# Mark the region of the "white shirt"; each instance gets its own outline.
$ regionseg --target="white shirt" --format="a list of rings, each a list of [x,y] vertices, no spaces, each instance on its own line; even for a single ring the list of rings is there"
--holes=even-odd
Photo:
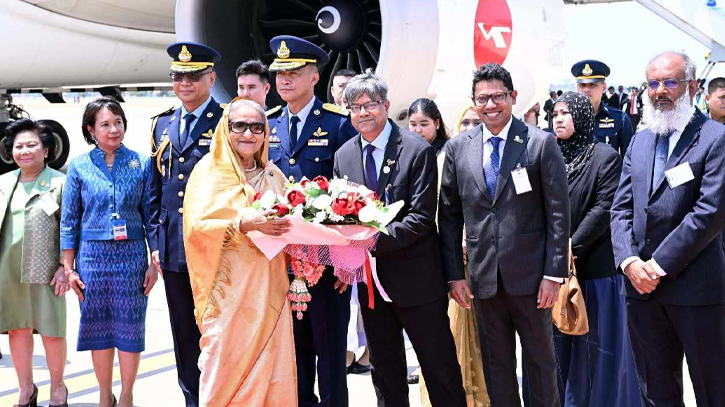
[[[678,142],[681,137],[684,130],[692,117],[694,116],[696,107],[693,105],[690,110],[690,114],[688,117],[688,121],[680,124],[677,130],[675,130],[669,138],[668,153],[668,161],[671,156]],[[639,256],[633,256],[626,258],[621,264],[620,266],[623,272],[626,267],[634,261],[641,260]],[[653,265],[656,272],[661,276],[665,276],[668,274],[659,266],[654,258],[652,258]]]
[[[388,141],[392,131],[392,126],[389,121],[386,121],[385,127],[372,143],[366,141],[364,137],[361,136],[363,165],[363,168],[365,168],[367,156],[366,147],[367,145],[371,144],[376,147],[372,154],[376,169],[376,176],[379,176],[385,153]]]
[[[299,141],[302,130],[307,119],[314,105],[315,97],[313,96],[305,107],[304,107],[296,114],[292,114],[289,110],[289,106],[285,107],[290,117],[290,120],[288,120],[288,135],[291,130],[291,118],[293,115],[298,117],[300,120],[297,126],[297,139]]]
[[[493,144],[488,141],[494,136],[483,123],[482,125],[483,149],[483,167],[488,166],[491,160],[490,156],[493,149]],[[510,117],[509,120],[502,130],[496,136],[502,139],[498,146],[499,150],[499,158],[502,159],[505,145],[508,136],[512,121]],[[544,276],[544,278],[558,283],[563,283],[564,279],[560,277]]]
[[[196,117],[191,123],[188,135],[191,135],[198,120],[206,109],[211,101],[211,95],[209,98],[196,109],[191,113]],[[186,124],[185,116],[189,113],[183,105],[181,107],[181,118],[179,132],[180,135],[183,134]]]

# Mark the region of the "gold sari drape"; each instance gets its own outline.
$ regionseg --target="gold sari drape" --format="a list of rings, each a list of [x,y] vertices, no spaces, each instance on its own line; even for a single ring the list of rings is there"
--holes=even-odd
[[[239,229],[240,218],[252,211],[251,203],[256,192],[271,190],[281,194],[285,179],[280,170],[267,160],[269,129],[265,131],[264,145],[256,158],[260,168],[253,172],[246,172],[229,138],[228,129],[229,105],[215,131],[210,152],[196,166],[189,179],[184,207],[184,241],[195,307],[195,316],[201,332],[199,367],[201,371],[200,392],[200,405],[208,407],[241,406],[250,407],[297,406],[295,353],[291,310],[286,298],[289,282],[286,271],[285,255],[281,253],[269,261]]]

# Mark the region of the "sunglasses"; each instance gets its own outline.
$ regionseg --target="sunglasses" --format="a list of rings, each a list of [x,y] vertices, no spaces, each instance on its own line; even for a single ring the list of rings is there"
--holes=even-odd
[[[207,72],[182,73],[172,72],[170,75],[173,82],[183,82],[185,76],[190,82],[196,83],[200,81],[202,77],[211,72],[207,71]]]
[[[247,128],[253,134],[260,134],[264,133],[265,127],[265,123],[257,122],[249,123],[241,121],[235,121],[229,123],[229,128],[231,132],[238,133],[243,133],[247,131]]]

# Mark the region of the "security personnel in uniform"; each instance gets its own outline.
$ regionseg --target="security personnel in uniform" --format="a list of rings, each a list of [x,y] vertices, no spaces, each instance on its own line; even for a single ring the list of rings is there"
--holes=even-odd
[[[633,135],[633,130],[630,118],[620,109],[608,106],[601,101],[606,88],[605,78],[610,74],[610,68],[602,62],[595,60],[584,60],[573,65],[571,71],[577,82],[577,89],[579,93],[587,96],[590,100],[595,113],[594,134],[595,139],[599,142],[610,144],[623,157]]]
[[[314,94],[314,86],[319,80],[319,67],[329,62],[329,58],[325,51],[310,42],[291,36],[278,36],[269,41],[276,58],[270,66],[270,71],[276,73],[276,90],[288,106],[273,108],[267,112],[270,130],[269,157],[291,181],[299,181],[303,176],[311,179],[320,175],[332,178],[333,158],[338,148],[357,133],[341,108],[335,105],[322,103]],[[335,289],[336,279],[329,268],[318,283],[310,288],[312,299],[302,320],[294,320],[298,385],[299,407],[347,407],[349,403],[346,378],[346,340],[350,309],[350,288],[341,293]],[[314,392],[316,367],[320,397],[319,401]]]
[[[149,241],[152,259],[163,272],[164,281],[174,343],[179,384],[186,400],[186,407],[199,407],[199,372],[198,366],[200,333],[195,320],[194,305],[183,245],[183,205],[186,183],[195,165],[209,150],[214,130],[223,113],[223,107],[212,98],[210,93],[215,81],[214,62],[221,58],[217,51],[205,45],[191,42],[179,42],[169,46],[167,52],[173,59],[170,69],[174,92],[181,102],[181,107],[168,110],[153,118],[152,139],[153,176],[150,194],[152,211]]]

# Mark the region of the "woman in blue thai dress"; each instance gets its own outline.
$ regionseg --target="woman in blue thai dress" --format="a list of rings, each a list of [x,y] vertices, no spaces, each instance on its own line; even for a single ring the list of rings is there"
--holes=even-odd
[[[116,399],[112,392],[112,373],[115,350],[118,349],[122,388],[118,404],[122,407],[133,406],[133,387],[139,366],[140,354],[145,348],[145,322],[148,294],[158,278],[158,270],[148,262],[146,240],[149,213],[150,159],[127,148],[122,143],[127,125],[126,117],[119,103],[111,98],[100,98],[87,105],[83,116],[82,131],[87,142],[96,146],[93,150],[74,159],[69,166],[66,180],[61,221],[61,244],[64,265],[70,285],[80,300],[81,314],[77,351],[91,350],[94,368],[100,390],[99,407],[117,406]]]

